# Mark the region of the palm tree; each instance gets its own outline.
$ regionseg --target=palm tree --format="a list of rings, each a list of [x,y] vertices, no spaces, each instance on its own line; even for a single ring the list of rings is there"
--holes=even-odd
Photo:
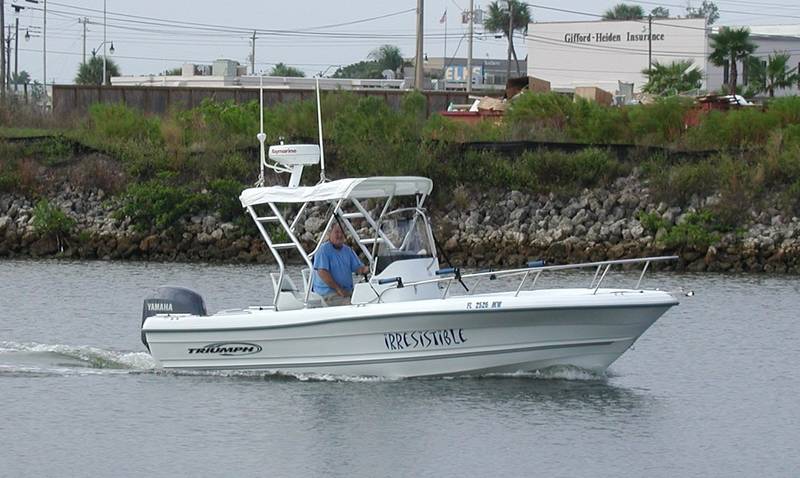
[[[751,41],[749,29],[745,27],[739,28],[721,27],[717,33],[711,35],[711,47],[713,51],[709,56],[709,60],[716,66],[725,66],[726,62],[729,64],[730,71],[727,89],[729,94],[736,94],[736,88],[738,77],[737,61],[743,61],[756,50],[757,46]]]
[[[687,18],[705,18],[707,25],[711,25],[720,17],[718,8],[711,0],[704,0],[699,8],[695,8],[688,6],[686,10]]]
[[[82,63],[79,67],[78,72],[75,78],[75,83],[81,85],[100,85],[104,84],[103,77],[103,56],[92,56],[86,63]],[[120,76],[120,69],[112,59],[106,58],[106,77],[107,81],[111,76]]]
[[[284,62],[279,62],[274,66],[270,72],[270,76],[289,77],[305,77],[305,73],[299,69],[294,67],[289,66],[283,63]]]
[[[663,64],[655,61],[650,70],[646,69],[641,72],[649,78],[643,89],[644,92],[663,96],[674,95],[690,91],[701,87],[703,75],[701,70],[696,68],[692,60],[679,60],[667,64]]]
[[[668,19],[670,16],[670,10],[664,7],[659,6],[651,10],[650,15],[655,19]]]
[[[369,59],[377,63],[377,65],[381,71],[389,69],[396,74],[400,72],[405,62],[400,51],[399,47],[393,45],[385,44],[371,51],[368,56]]]
[[[28,72],[23,70],[18,73],[12,73],[11,83],[15,85],[27,85],[32,80]]]
[[[487,14],[484,20],[484,30],[491,32],[502,32],[505,37],[508,38],[512,55],[516,64],[517,75],[521,74],[517,55],[513,43],[513,32],[517,30],[527,33],[528,25],[531,23],[532,19],[528,4],[518,0],[508,0],[504,2],[501,0],[495,0],[489,5]],[[513,19],[510,19],[509,10],[513,13]],[[500,5],[505,4],[506,8]],[[511,25],[511,32],[508,31]]]
[[[769,55],[767,60],[766,65],[762,64],[762,59],[755,57],[750,57],[748,65],[748,81],[755,92],[767,92],[770,98],[774,97],[775,89],[785,89],[791,87],[800,80],[800,74],[798,74],[798,68],[788,68],[791,56],[787,53],[780,53],[776,52]]]
[[[621,3],[608,10],[603,15],[603,20],[636,20],[644,18],[644,12],[641,6]]]

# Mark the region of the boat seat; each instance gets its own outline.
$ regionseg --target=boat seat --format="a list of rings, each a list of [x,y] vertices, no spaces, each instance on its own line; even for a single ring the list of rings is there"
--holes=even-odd
[[[303,300],[305,295],[304,291],[299,290],[289,275],[285,273],[281,286],[278,288],[278,281],[281,274],[272,272],[270,276],[272,282],[273,288],[278,295],[276,305],[276,310],[296,310],[304,308]],[[312,291],[310,291],[307,308],[313,308],[325,306],[325,303],[322,297]],[[304,284],[308,282],[304,278]],[[307,269],[303,272],[304,277]]]

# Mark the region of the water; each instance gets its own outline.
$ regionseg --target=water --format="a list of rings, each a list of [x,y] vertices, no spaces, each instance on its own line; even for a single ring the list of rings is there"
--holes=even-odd
[[[318,376],[273,376],[256,373],[174,373],[155,370],[139,339],[141,301],[153,284],[183,284],[202,292],[211,310],[270,302],[265,268],[258,266],[2,261],[0,265],[0,476],[204,476],[208,475],[315,476],[799,476],[800,406],[797,365],[800,361],[799,281],[793,277],[656,274],[648,277],[647,285],[697,292],[663,317],[603,377],[576,370],[556,370],[541,374],[440,379],[387,380]],[[560,283],[588,281],[589,276],[559,275]],[[619,285],[635,283],[635,274],[616,275]]]

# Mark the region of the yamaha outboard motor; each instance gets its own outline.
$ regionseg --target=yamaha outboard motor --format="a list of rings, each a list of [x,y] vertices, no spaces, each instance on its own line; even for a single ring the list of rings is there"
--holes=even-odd
[[[153,296],[149,297],[144,300],[142,317],[142,328],[147,318],[159,314],[188,314],[200,316],[205,316],[207,313],[203,298],[196,292],[187,288],[168,286],[163,286],[158,288]],[[141,335],[143,344],[150,350],[143,329]]]

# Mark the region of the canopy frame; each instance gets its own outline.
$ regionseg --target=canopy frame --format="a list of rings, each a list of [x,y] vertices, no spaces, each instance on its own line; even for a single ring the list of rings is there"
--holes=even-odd
[[[362,198],[348,195],[328,200],[321,199],[298,202],[279,202],[270,200],[247,202],[242,194],[242,203],[253,220],[279,268],[279,276],[272,304],[277,308],[279,295],[287,273],[283,253],[297,251],[311,272],[304,280],[303,306],[308,307],[313,278],[313,259],[325,242],[334,223],[339,222],[344,230],[355,242],[357,247],[367,260],[371,276],[375,276],[377,264],[376,257],[378,244],[384,242],[396,248],[389,237],[380,229],[381,222],[387,215],[391,214],[390,207],[397,196],[408,196],[409,188],[393,187],[385,195]],[[318,238],[314,249],[309,252],[305,250],[297,234],[300,221],[311,203],[330,203],[331,214]],[[429,221],[424,206],[431,188],[421,191],[414,191],[415,207],[410,208],[402,207],[397,210],[414,210],[417,217],[421,217],[432,248],[431,253],[434,259],[438,260]],[[367,198],[384,201],[377,219],[361,202]],[[373,232],[372,237],[361,237],[353,223],[355,219],[364,220],[366,227]],[[267,224],[276,224],[289,240],[277,243],[276,232],[268,230]],[[269,214],[260,216],[255,208],[264,205],[269,208]],[[292,206],[300,206],[294,217],[290,217]],[[281,205],[288,206],[285,211],[281,211]],[[390,178],[378,178],[384,180]]]

